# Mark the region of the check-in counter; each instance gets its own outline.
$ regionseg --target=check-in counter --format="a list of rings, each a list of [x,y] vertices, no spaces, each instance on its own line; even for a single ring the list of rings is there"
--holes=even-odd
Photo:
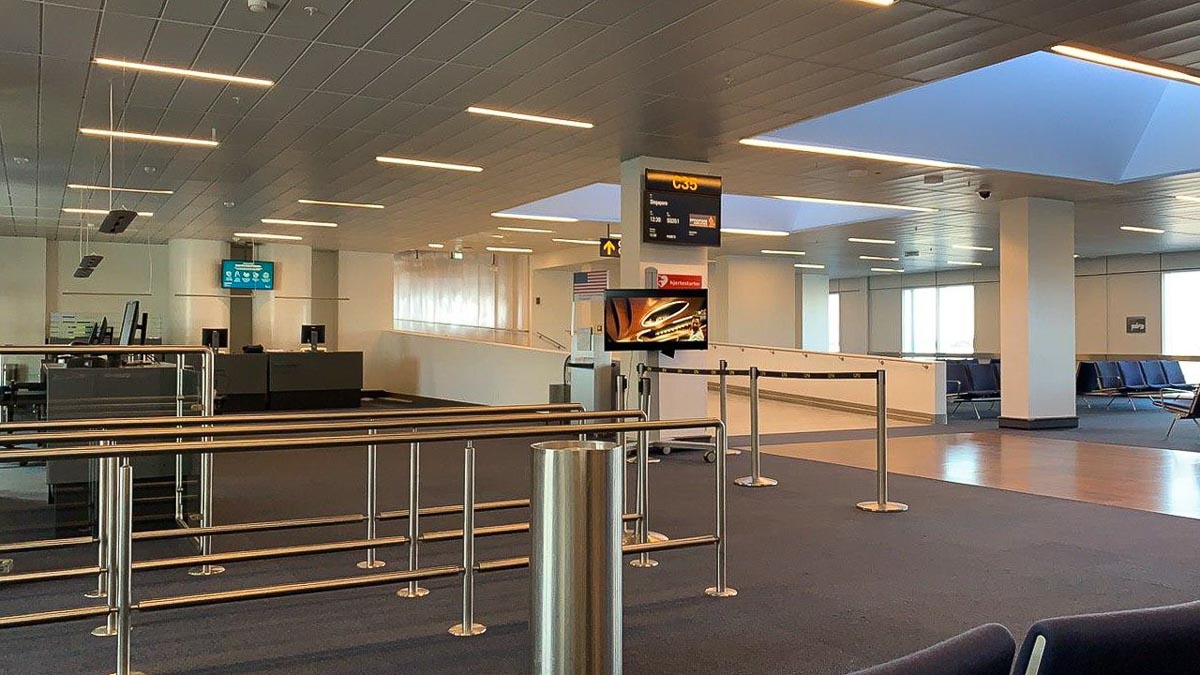
[[[273,352],[269,355],[269,410],[280,410],[360,407],[363,381],[363,352]]]

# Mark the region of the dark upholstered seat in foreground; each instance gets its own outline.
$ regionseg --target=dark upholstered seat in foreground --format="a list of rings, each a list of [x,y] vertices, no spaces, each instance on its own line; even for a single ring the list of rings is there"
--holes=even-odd
[[[1015,650],[1015,642],[1007,628],[998,624],[986,624],[915,653],[856,673],[853,675],[1008,675]]]
[[[1063,617],[1040,621],[1030,629],[1018,653],[1012,671],[1013,675],[1192,675],[1200,671],[1200,601],[1165,607]]]

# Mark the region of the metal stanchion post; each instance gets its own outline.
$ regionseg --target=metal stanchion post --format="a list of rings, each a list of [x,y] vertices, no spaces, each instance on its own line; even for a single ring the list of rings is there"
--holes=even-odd
[[[475,450],[472,441],[467,441],[464,456],[463,543],[463,558],[462,565],[464,570],[462,596],[462,619],[460,623],[453,626],[449,629],[450,634],[460,637],[479,635],[486,631],[486,626],[473,621],[475,561],[474,541],[475,537]]]
[[[377,498],[378,451],[376,445],[372,444],[367,446],[367,540],[372,541],[376,538],[378,509]],[[376,549],[372,548],[366,550],[366,559],[356,564],[359,569],[373,569],[383,567],[386,563],[376,558]],[[367,434],[373,436],[378,434],[376,429],[369,429]]]
[[[726,482],[728,433],[723,422],[716,430],[715,507],[715,530],[718,541],[716,547],[716,585],[705,590],[706,594],[713,597],[731,597],[737,595],[737,590],[727,586],[727,521]]]
[[[876,408],[877,426],[876,432],[877,448],[877,500],[858,503],[856,506],[861,510],[878,513],[897,513],[907,511],[909,506],[902,503],[889,501],[888,493],[887,444],[888,440],[887,431],[886,376],[886,371],[881,369],[876,372],[877,404]]]
[[[621,482],[621,504],[622,514],[626,513],[628,508],[627,469],[625,464],[629,462],[628,447],[628,433],[620,432],[617,439],[621,454],[622,461]],[[623,374],[618,374],[618,382],[620,402],[620,410],[628,410],[628,387],[629,377]],[[622,523],[622,544],[628,544],[636,542],[637,531],[629,528]]]
[[[720,417],[721,421],[728,429],[728,401],[727,376],[728,364],[726,360],[720,360],[719,365],[720,370],[719,381],[719,395]],[[743,452],[737,449],[729,448],[726,442],[726,447],[725,454],[730,455],[739,455]]]
[[[97,599],[108,597],[109,579],[108,575],[111,568],[109,554],[109,534],[110,522],[111,486],[108,481],[108,458],[101,458],[94,461],[97,485],[97,500],[96,505],[97,527],[97,549],[99,573],[97,579],[97,586],[95,590],[85,593],[85,597]]]
[[[201,516],[200,523],[201,527],[209,527],[213,525],[212,517],[213,511],[213,491],[212,487],[213,469],[213,455],[209,453],[200,453],[200,486]],[[223,573],[225,568],[219,565],[206,564],[188,569],[188,574],[194,576],[211,576]],[[200,538],[200,555],[212,555],[212,536],[205,535]],[[212,441],[211,437],[204,437],[201,441]]]
[[[750,369],[750,398],[751,476],[738,478],[734,482],[740,486],[747,487],[765,487],[778,485],[778,481],[762,476],[761,467],[761,448],[759,422],[759,369],[753,365]]]
[[[117,641],[117,661],[115,675],[142,675],[132,670],[131,665],[132,575],[132,545],[133,471],[127,458],[121,458],[120,463],[115,510],[116,514],[116,523],[112,533],[117,544],[115,565],[117,572],[116,584],[113,590],[116,597]]]
[[[183,455],[178,453],[175,456],[175,519],[177,524],[183,524],[184,515],[183,506]],[[184,417],[184,403],[183,386],[185,359],[184,354],[177,354],[176,359],[176,417]]]
[[[649,516],[649,483],[648,479],[649,453],[649,432],[643,430],[637,432],[637,453],[635,499],[638,518],[635,528],[635,535],[638,543],[645,543],[651,540]],[[639,379],[639,408],[648,414],[650,406],[649,378],[643,375]],[[658,566],[658,562],[649,557],[649,553],[642,553],[629,563],[632,567],[647,568]]]
[[[420,443],[411,443],[409,454],[409,470],[408,535],[409,539],[408,560],[408,570],[416,570],[419,566],[419,551],[420,535],[419,518],[420,500],[419,496],[420,486]],[[423,597],[429,594],[429,590],[420,586],[418,581],[410,581],[407,587],[396,592],[397,596],[405,598],[416,598]]]
[[[91,634],[98,637],[111,637],[117,635],[118,629],[116,611],[117,606],[116,587],[118,583],[116,562],[117,554],[117,540],[121,533],[117,525],[118,475],[116,458],[106,457],[100,459],[100,472],[99,476],[101,504],[98,509],[98,516],[103,527],[104,534],[100,543],[99,559],[101,570],[97,592],[104,591],[103,595],[94,595],[90,597],[106,597],[109,611],[104,624],[92,630]],[[101,441],[101,445],[112,445],[107,441]]]

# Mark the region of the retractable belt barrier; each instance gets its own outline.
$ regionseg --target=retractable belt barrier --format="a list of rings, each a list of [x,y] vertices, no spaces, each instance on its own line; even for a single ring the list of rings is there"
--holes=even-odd
[[[277,438],[178,440],[115,445],[112,437],[93,445],[38,449],[20,448],[0,451],[0,461],[51,459],[99,459],[115,470],[102,474],[116,498],[106,515],[111,553],[97,568],[87,568],[87,575],[98,571],[110,576],[108,604],[104,605],[0,617],[0,628],[52,623],[99,617],[107,618],[98,634],[116,634],[117,675],[131,675],[131,626],[133,612],[146,612],[334,590],[407,583],[400,596],[420,597],[411,590],[422,579],[462,576],[463,590],[462,622],[450,630],[457,635],[477,635],[473,618],[475,573],[528,567],[528,556],[489,561],[476,561],[473,541],[480,536],[526,531],[528,523],[475,528],[474,515],[481,505],[475,502],[475,441],[492,439],[523,438],[562,435],[564,428],[545,424],[552,415],[537,416],[538,426],[494,426],[482,428],[380,433],[374,428],[363,434]],[[411,450],[423,442],[465,441],[463,461],[463,530],[458,531],[415,533],[410,526],[410,535],[235,552],[132,562],[133,458],[181,453],[238,453],[408,443]],[[352,577],[134,601],[132,594],[133,571],[262,559],[401,545],[410,546],[410,569]],[[737,593],[726,584],[726,468],[723,451],[718,453],[715,474],[715,532],[658,542],[644,538],[623,547],[626,554],[643,555],[654,551],[712,545],[716,548],[715,585],[705,590],[710,596],[727,597]],[[622,434],[686,428],[713,428],[719,448],[723,450],[728,441],[724,424],[719,419],[699,418],[679,420],[593,423],[586,426],[586,434]],[[420,568],[412,552],[418,542],[459,539],[464,543],[462,564]],[[423,511],[414,500],[409,508],[411,526]],[[641,411],[607,413],[608,418],[641,417]],[[152,437],[172,438],[177,430],[149,430]],[[41,580],[72,575],[70,570],[42,573]],[[581,421],[605,416],[597,413],[574,413],[574,419]],[[454,425],[450,418],[427,422],[429,427]],[[287,433],[288,425],[276,425],[261,433]],[[496,424],[513,423],[511,419],[493,418],[487,421]],[[625,515],[626,519],[642,520],[644,514]],[[141,539],[166,538],[161,532]],[[210,526],[205,534],[214,534],[221,528]]]
[[[646,372],[682,375],[699,375],[719,378],[720,406],[720,417],[727,425],[727,377],[749,377],[751,460],[751,475],[734,480],[737,485],[744,487],[769,487],[779,485],[777,480],[763,476],[761,466],[761,440],[759,414],[759,379],[764,378],[793,379],[820,381],[856,380],[873,380],[876,384],[876,472],[877,494],[875,500],[857,503],[856,507],[864,511],[880,513],[893,513],[907,511],[908,505],[890,501],[888,493],[886,371],[809,372],[770,370],[761,370],[756,367],[742,370],[728,368],[727,361],[721,359],[719,368],[711,369],[661,367],[638,364],[638,372],[648,391],[649,383]]]

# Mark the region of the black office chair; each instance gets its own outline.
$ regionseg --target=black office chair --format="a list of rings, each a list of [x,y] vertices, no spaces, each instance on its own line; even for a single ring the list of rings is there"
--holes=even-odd
[[[1028,631],[1011,670],[1014,675],[1191,675],[1200,671],[1200,601],[1165,607],[1063,617],[1039,621]]]
[[[1016,647],[1014,639],[1008,629],[998,624],[987,624],[907,656],[857,672],[851,675],[1009,675]]]

